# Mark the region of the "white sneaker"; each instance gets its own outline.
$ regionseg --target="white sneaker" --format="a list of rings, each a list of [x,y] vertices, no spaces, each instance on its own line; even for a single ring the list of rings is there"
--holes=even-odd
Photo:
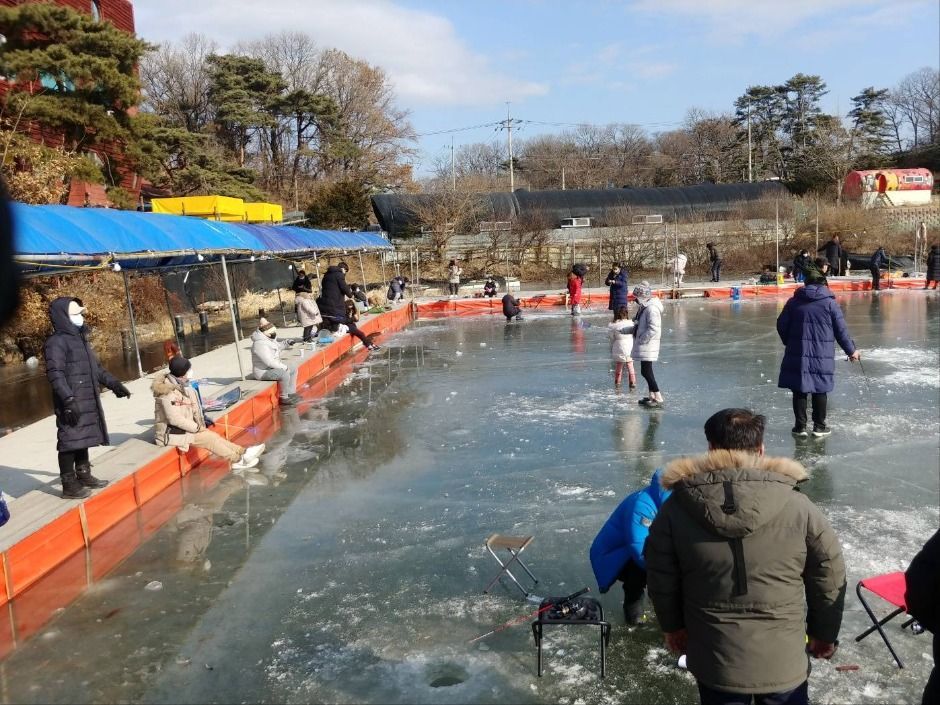
[[[253,445],[248,447],[243,457],[244,460],[249,460],[257,458],[264,452],[265,448],[265,444],[261,443],[262,444]]]
[[[255,467],[259,461],[257,457],[248,459],[247,454],[238,461],[232,464],[232,468],[238,470],[243,469],[247,469]]]

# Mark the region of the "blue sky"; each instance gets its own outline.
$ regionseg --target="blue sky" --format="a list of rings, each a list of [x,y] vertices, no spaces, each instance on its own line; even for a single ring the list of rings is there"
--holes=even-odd
[[[890,87],[919,66],[940,66],[940,2],[929,0],[630,0],[559,1],[543,0],[425,2],[418,0],[267,0],[263,3],[226,0],[166,0],[135,5],[138,33],[153,42],[171,41],[195,27],[225,46],[284,30],[305,30],[323,47],[335,47],[385,68],[395,86],[400,107],[409,111],[418,134],[502,120],[510,100],[514,117],[552,123],[635,123],[652,132],[678,127],[690,107],[727,112],[748,85],[781,83],[797,72],[820,74],[830,89],[822,104],[828,112],[847,112],[850,97],[866,86]],[[433,157],[455,144],[498,138],[491,127],[419,138],[418,174],[426,172]],[[519,138],[563,128],[526,125]]]

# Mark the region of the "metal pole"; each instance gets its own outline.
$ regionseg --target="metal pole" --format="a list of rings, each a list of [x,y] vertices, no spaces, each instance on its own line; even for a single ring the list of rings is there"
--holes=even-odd
[[[388,281],[386,277],[385,260],[386,259],[385,254],[386,254],[383,249],[380,253],[381,258],[380,263],[381,261],[381,268],[383,281],[383,285],[387,285]]]
[[[750,97],[748,97],[747,110],[747,122],[748,144],[748,181],[749,183],[753,181],[752,163],[752,137],[750,113]]]
[[[180,340],[176,328],[174,318],[170,301],[165,277],[162,280],[165,298],[165,301],[171,325],[173,329],[177,347],[182,355],[182,349]]]
[[[562,172],[561,187],[562,190],[566,190],[566,180],[565,167],[563,164],[562,168]]]
[[[282,317],[283,323],[286,329],[288,325],[281,295],[280,291],[280,287],[275,288],[279,302],[279,306]]]
[[[451,144],[451,150],[452,172],[452,190],[456,192],[456,177],[455,158],[454,139],[452,135]]]
[[[313,252],[314,260],[314,264],[315,274],[317,281],[318,285],[318,289],[321,289],[321,282],[319,270],[319,262],[318,257],[316,251]]]
[[[510,110],[511,104],[507,101],[507,119],[506,123],[507,127],[509,162],[510,184],[510,192],[514,192],[514,170],[512,144],[512,140],[511,136],[512,132],[512,122]]]
[[[239,372],[241,380],[245,382],[245,376],[242,361],[238,344],[240,339],[239,334],[238,327],[236,323],[235,312],[231,289],[228,277],[228,273],[225,255],[221,255],[221,263],[226,286],[226,291],[232,324],[235,343],[235,350],[238,363]]]
[[[132,336],[136,357],[139,375],[140,377],[144,376],[138,342],[135,318],[129,287],[127,269],[122,269],[123,280],[130,323]]]
[[[780,256],[779,249],[779,201],[775,199],[775,235],[776,257],[776,261],[775,282],[779,283]]]
[[[599,286],[602,286],[603,282],[602,275],[603,277],[602,270],[603,266],[602,261],[602,243],[600,240],[598,243],[598,266],[597,264],[598,272],[598,276]]]
[[[415,252],[415,275],[416,285],[420,285],[420,269],[419,264],[420,250],[416,249]]]
[[[816,250],[818,254],[819,242],[819,199],[817,194],[815,205],[815,228]]]
[[[366,278],[365,276],[362,255],[362,250],[357,251],[362,279],[362,288],[365,292],[366,284]]]

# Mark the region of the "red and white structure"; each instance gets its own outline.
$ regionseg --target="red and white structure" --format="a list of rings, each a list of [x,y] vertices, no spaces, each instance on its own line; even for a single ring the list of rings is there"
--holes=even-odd
[[[850,172],[845,179],[843,193],[844,198],[860,202],[863,207],[869,208],[877,206],[889,207],[915,205],[929,205],[934,181],[932,172],[924,168],[898,169],[894,167],[874,170],[859,170]]]

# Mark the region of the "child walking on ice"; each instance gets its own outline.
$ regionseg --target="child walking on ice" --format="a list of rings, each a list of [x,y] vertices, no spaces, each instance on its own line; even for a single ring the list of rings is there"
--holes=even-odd
[[[625,365],[628,373],[629,390],[634,390],[636,386],[636,377],[632,358],[634,322],[630,319],[628,306],[620,306],[615,311],[615,320],[608,325],[609,333],[611,359],[614,363],[614,382],[617,389],[621,386],[623,371]]]

